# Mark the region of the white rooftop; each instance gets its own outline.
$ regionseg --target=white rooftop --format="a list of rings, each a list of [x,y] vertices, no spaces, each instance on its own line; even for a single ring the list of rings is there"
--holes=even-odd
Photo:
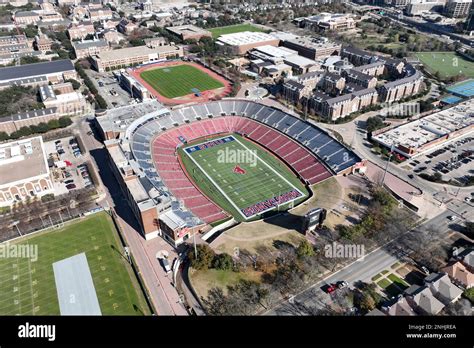
[[[243,32],[236,33],[221,35],[218,39],[219,42],[225,44],[233,46],[237,46],[269,41],[276,40],[276,38],[268,34],[261,32],[254,32],[247,31]]]

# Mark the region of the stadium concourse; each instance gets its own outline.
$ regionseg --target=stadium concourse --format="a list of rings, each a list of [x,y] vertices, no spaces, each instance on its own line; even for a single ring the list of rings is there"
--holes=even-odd
[[[137,121],[127,131],[132,153],[139,166],[156,189],[181,201],[202,222],[209,223],[224,219],[228,214],[203,194],[190,180],[179,163],[176,151],[178,145],[215,134],[234,133],[242,134],[264,147],[277,156],[293,169],[304,182],[309,185],[315,184],[335,174],[353,172],[363,161],[348,148],[317,127],[274,108],[250,101],[226,99],[219,101],[180,107],[154,118],[146,118],[141,122]]]

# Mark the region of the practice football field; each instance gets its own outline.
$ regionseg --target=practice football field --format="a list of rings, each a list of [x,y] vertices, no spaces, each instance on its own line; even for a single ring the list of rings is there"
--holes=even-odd
[[[3,243],[3,256],[0,260],[0,315],[60,315],[60,311],[53,268],[53,263],[80,253],[85,252],[101,311],[102,315],[141,315],[150,313],[138,284],[123,254],[123,249],[119,243],[117,233],[111,219],[105,212],[95,214],[75,222],[67,223],[63,228],[46,231],[9,244],[9,250],[15,246],[22,245],[37,246],[37,258],[14,257],[11,251],[5,253],[6,247]]]
[[[181,151],[181,157],[188,173],[203,192],[225,210],[231,214],[239,221],[244,221],[252,219],[270,210],[274,210],[279,206],[283,209],[297,204],[307,197],[308,193],[305,187],[295,175],[285,164],[262,148],[238,135],[234,134],[186,146]]]
[[[453,52],[420,52],[415,55],[424,65],[426,69],[432,73],[439,72],[441,78],[445,78],[459,75],[460,74],[470,78],[474,77],[474,63],[467,60]]]
[[[247,31],[254,32],[263,32],[264,30],[260,28],[250,24],[244,24],[246,23],[242,24],[239,24],[220,27],[219,27],[208,29],[212,34],[213,38],[216,38],[222,35],[235,33]]]
[[[224,84],[210,76],[203,71],[195,67],[185,64],[181,65],[158,68],[144,71],[139,76],[161,95],[167,98],[175,98],[180,97],[194,93],[197,91],[201,92],[224,87]]]

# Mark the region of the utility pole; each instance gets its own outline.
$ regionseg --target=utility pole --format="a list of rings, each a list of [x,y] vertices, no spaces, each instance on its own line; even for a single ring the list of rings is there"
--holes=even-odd
[[[194,249],[195,259],[197,259],[197,251],[196,240],[195,235],[196,237],[196,233],[194,233],[193,236]]]

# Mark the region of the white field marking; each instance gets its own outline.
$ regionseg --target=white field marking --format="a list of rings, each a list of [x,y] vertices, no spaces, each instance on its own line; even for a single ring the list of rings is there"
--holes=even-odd
[[[239,195],[238,192],[234,191],[235,196],[236,195]]]
[[[263,171],[263,168],[259,167],[259,170],[262,171]]]
[[[217,175],[220,179],[221,175],[221,174],[217,174]]]
[[[279,173],[273,168],[264,161],[255,153],[254,156],[259,160],[273,172],[284,181],[291,187],[292,187],[296,190],[304,197],[305,195],[297,188],[286,179]],[[234,138],[234,141],[238,142],[241,146],[243,146],[246,150],[250,152],[251,150],[247,148],[244,144],[239,141],[238,139]],[[287,201],[289,202],[284,202],[287,203],[292,201]]]
[[[224,179],[223,182],[226,183],[227,183],[227,180]]]
[[[188,156],[204,174],[233,206],[245,220],[248,220],[259,214],[262,214],[268,211],[275,209],[277,207],[272,207],[270,208],[248,217],[244,215],[240,208],[236,204],[214,180],[209,175],[193,157],[186,150],[185,152]],[[303,193],[269,165],[264,161],[256,154],[253,155],[259,160],[280,178],[290,186],[301,194],[301,196],[293,199],[284,203],[286,204],[306,196]],[[231,137],[245,149],[250,152],[252,151],[236,138],[232,136]],[[216,140],[225,138],[230,136],[228,136],[212,140]],[[224,178],[223,183],[228,183]],[[261,167],[258,168],[262,171],[264,170]],[[192,146],[196,146],[200,144],[196,144]]]
[[[228,188],[232,189],[234,188],[230,185],[229,184]]]
[[[225,192],[206,172],[196,160],[186,151],[185,152],[190,158],[194,163],[203,173],[214,185],[223,195],[242,216],[245,220],[249,219],[242,213],[240,209],[233,201]]]
[[[211,164],[210,163],[206,164],[209,166],[207,167],[211,167]]]
[[[215,172],[217,171],[213,168],[212,171]]]

